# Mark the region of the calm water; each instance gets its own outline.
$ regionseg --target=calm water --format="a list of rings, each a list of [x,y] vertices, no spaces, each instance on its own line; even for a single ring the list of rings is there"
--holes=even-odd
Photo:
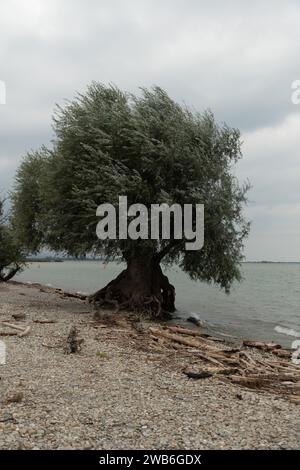
[[[283,264],[279,263],[266,264],[256,263],[248,263],[243,265],[243,271],[244,281],[234,286],[230,295],[226,295],[215,287],[191,281],[185,274],[175,268],[164,271],[176,288],[176,305],[178,310],[174,315],[183,319],[194,313],[205,322],[206,327],[212,331],[242,337],[265,340],[273,340],[289,347],[295,338],[274,331],[275,326],[290,328],[300,332],[300,263]],[[100,261],[88,262],[67,261],[62,263],[31,263],[27,269],[15,279],[25,282],[37,282],[71,291],[77,291],[91,293],[103,286],[120,272],[122,265],[113,263],[106,265]]]

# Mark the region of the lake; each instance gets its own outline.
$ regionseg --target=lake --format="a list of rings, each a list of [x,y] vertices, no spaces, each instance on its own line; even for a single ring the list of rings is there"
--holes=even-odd
[[[278,326],[300,332],[300,263],[244,263],[242,269],[244,281],[233,286],[231,294],[227,295],[214,286],[192,281],[176,267],[164,271],[176,289],[176,306],[178,310],[174,313],[175,320],[183,321],[192,314],[196,314],[204,323],[208,331],[221,334],[260,340],[272,340],[289,347],[296,338],[278,332],[273,329]],[[91,293],[99,289],[116,276],[123,268],[122,264],[112,263],[106,264],[101,261],[66,261],[61,263],[49,262],[33,262],[19,275],[15,279],[24,282],[36,282],[70,291]]]

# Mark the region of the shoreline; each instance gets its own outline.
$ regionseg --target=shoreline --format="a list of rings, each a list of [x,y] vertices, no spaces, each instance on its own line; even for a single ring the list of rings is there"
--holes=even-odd
[[[123,314],[113,315],[107,312],[95,321],[93,309],[81,300],[58,289],[13,281],[7,284],[0,284],[0,319],[22,327],[30,326],[31,330],[26,336],[0,336],[7,348],[7,363],[0,366],[1,409],[0,414],[0,449],[83,449],[278,449],[295,449],[299,447],[300,407],[289,398],[298,398],[300,393],[279,393],[279,388],[271,384],[270,389],[253,388],[230,382],[230,376],[215,374],[195,380],[191,372],[208,370],[207,364],[191,346],[157,335],[157,330],[166,335],[171,333],[164,325]],[[275,359],[273,353],[244,346],[248,358],[256,363],[270,363],[281,360],[287,370],[292,368],[288,359]],[[76,326],[80,338],[84,340],[80,352],[73,354],[64,354],[63,346],[72,324]],[[216,347],[223,351],[231,347],[225,342],[215,340],[201,332],[198,339],[207,345],[207,355],[211,350],[217,358]],[[185,342],[198,340],[185,334],[180,336]],[[25,318],[16,320],[18,314],[25,314]],[[1,330],[12,331],[1,326]],[[297,366],[295,373],[300,372]]]
[[[274,341],[286,347],[291,347],[293,339],[282,332],[277,331],[278,326],[288,329],[298,330],[299,322],[298,313],[296,309],[297,301],[294,295],[288,297],[287,292],[297,292],[297,283],[300,273],[299,268],[289,268],[287,273],[282,267],[278,270],[270,268],[266,271],[264,265],[257,266],[252,264],[251,270],[245,267],[243,272],[244,282],[232,287],[231,296],[227,295],[215,286],[204,283],[194,283],[182,272],[172,268],[164,270],[176,288],[176,303],[177,311],[173,315],[174,321],[186,324],[186,319],[191,316],[195,316],[201,320],[208,333],[239,338],[247,337],[261,341]],[[116,263],[110,263],[106,265],[96,262],[83,262],[49,263],[33,263],[22,273],[14,278],[14,281],[39,283],[47,287],[60,288],[67,291],[91,294],[107,283],[118,275],[122,267]],[[279,280],[282,276],[287,280],[284,284]],[[273,285],[276,293],[270,290]],[[270,281],[265,283],[266,278]]]
[[[245,336],[219,330],[223,327],[219,326],[217,329],[206,320],[198,319],[198,316],[191,312],[191,315],[186,317],[182,316],[177,316],[175,311],[175,314],[170,314],[170,318],[163,318],[151,321],[156,321],[164,323],[177,324],[190,328],[195,327],[197,321],[199,322],[198,326],[200,326],[207,335],[218,337],[229,343],[233,343],[234,344],[243,341],[243,339],[248,339],[254,341],[253,337],[246,338]],[[89,297],[89,293],[73,290],[69,290],[67,291],[62,288],[36,282],[32,281],[18,281],[12,280],[8,282],[13,285],[21,286],[38,289],[42,292],[47,292],[66,297],[78,299],[84,301]],[[283,340],[277,342],[281,348],[290,350],[292,348],[286,347]],[[273,340],[267,338],[262,340],[257,339],[258,342],[272,342]],[[196,322],[190,320],[190,318],[195,318]]]

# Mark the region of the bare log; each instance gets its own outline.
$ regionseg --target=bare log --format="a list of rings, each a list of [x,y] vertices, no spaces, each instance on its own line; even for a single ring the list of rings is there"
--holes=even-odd
[[[271,351],[279,349],[281,349],[281,345],[271,342],[264,342],[249,340],[244,340],[243,343],[244,346],[256,348],[265,351]]]
[[[13,329],[18,330],[23,332],[25,329],[25,328],[18,325],[17,325],[7,322],[3,321],[5,322],[1,322],[3,326],[9,327]]]
[[[3,326],[5,326],[11,328],[20,332],[18,335],[19,337],[23,337],[29,334],[31,330],[31,328],[30,326],[22,327],[18,325],[13,324],[9,322],[3,321],[5,322],[1,322]]]
[[[191,329],[181,327],[173,326],[169,326],[166,328],[172,332],[180,334],[184,334],[186,335],[198,337],[202,335],[203,334],[199,331]]]
[[[155,336],[159,336],[176,342],[182,344],[187,345],[185,346],[200,348],[204,346],[200,344],[200,343],[187,338],[181,337],[178,335],[173,334],[151,327],[150,328],[150,332]]]
[[[31,330],[31,326],[27,326],[24,330],[23,332],[19,333],[18,337],[19,335],[19,337],[23,337],[27,336],[30,332]]]
[[[288,397],[289,399],[292,403],[300,405],[300,396],[291,395]]]

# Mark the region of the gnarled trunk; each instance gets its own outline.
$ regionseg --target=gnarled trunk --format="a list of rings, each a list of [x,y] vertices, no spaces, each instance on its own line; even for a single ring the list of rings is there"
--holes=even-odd
[[[15,265],[17,266],[13,267],[5,272],[4,271],[6,270],[0,268],[0,282],[7,282],[11,279],[20,271],[21,267],[19,265]]]
[[[157,316],[167,312],[175,312],[175,288],[169,282],[168,278],[163,274],[159,263],[153,259],[147,262],[141,258],[136,258],[128,261],[126,269],[122,271],[119,275],[106,286],[90,297],[90,301],[94,302],[100,305],[106,304],[115,306],[116,311],[123,308],[137,310],[141,312],[149,312]]]

